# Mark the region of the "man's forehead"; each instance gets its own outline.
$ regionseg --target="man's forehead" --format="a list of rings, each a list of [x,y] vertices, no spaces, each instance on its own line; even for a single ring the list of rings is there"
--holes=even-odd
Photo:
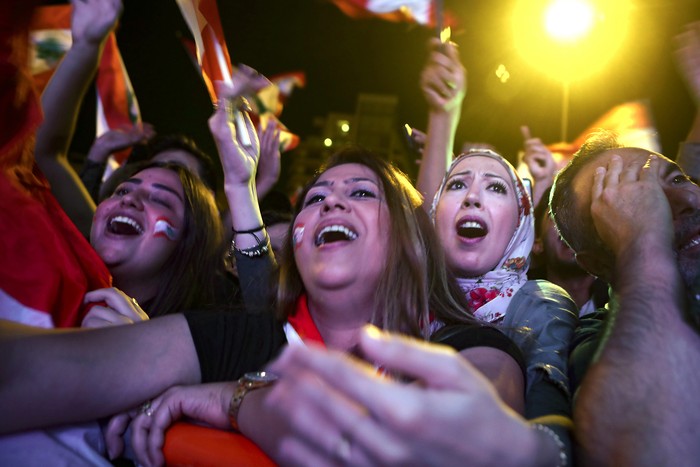
[[[663,155],[649,150],[638,148],[617,148],[615,149],[607,150],[593,157],[591,161],[586,165],[591,167],[593,171],[598,167],[606,167],[610,160],[615,155],[621,156],[623,167],[626,167],[634,163],[638,163],[642,161],[646,162],[651,155],[657,156],[661,161],[662,165],[669,164],[676,165],[675,162],[669,159]]]
[[[678,167],[676,163],[661,154],[641,148],[614,148],[616,149],[607,150],[593,156],[583,165],[572,181],[572,183],[579,199],[582,197],[588,200],[595,170],[599,167],[607,168],[608,164],[614,155],[620,156],[623,164],[623,168],[627,167],[632,164],[636,164],[645,163],[652,154],[657,156],[661,161],[662,165],[671,165],[675,168]]]

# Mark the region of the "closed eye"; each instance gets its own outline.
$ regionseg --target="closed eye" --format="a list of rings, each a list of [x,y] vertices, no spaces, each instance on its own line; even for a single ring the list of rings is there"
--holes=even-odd
[[[170,203],[167,201],[158,197],[153,196],[151,198],[153,202],[160,205],[170,209],[171,207]]]

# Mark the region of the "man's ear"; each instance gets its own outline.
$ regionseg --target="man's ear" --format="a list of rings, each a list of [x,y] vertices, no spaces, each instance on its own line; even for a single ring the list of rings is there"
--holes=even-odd
[[[601,258],[601,251],[597,250],[593,251],[589,250],[583,250],[575,254],[575,258],[578,264],[586,271],[590,274],[602,279],[608,281],[611,276],[614,258],[606,259]]]

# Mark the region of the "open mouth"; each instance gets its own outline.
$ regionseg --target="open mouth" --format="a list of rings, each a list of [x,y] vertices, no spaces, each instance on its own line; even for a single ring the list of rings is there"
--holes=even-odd
[[[471,239],[483,237],[487,235],[488,231],[487,227],[482,222],[474,220],[469,220],[459,224],[457,227],[457,234],[462,237]]]
[[[116,235],[131,236],[141,235],[144,231],[142,226],[132,218],[124,216],[116,216],[108,221],[107,230],[109,232]]]
[[[358,234],[347,227],[340,225],[332,225],[322,228],[315,237],[315,244],[317,247],[325,244],[341,241],[352,241],[358,238]]]
[[[697,246],[700,245],[700,234],[691,238],[687,241],[680,247],[679,251],[683,251],[688,250]]]

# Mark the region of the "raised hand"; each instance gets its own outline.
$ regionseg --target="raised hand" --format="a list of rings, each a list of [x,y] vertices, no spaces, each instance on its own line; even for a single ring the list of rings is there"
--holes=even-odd
[[[425,98],[432,111],[452,111],[460,108],[466,93],[466,71],[460,61],[457,46],[453,43],[443,43],[438,39],[433,39],[430,44],[432,48],[428,61],[421,74],[420,83]]]
[[[142,310],[137,301],[116,288],[108,288],[91,291],[87,293],[84,298],[84,303],[95,303],[82,321],[81,327],[92,328],[133,323],[148,320],[149,316]],[[105,305],[98,305],[101,301]]]
[[[104,162],[113,153],[140,143],[145,143],[155,135],[155,131],[152,125],[144,122],[142,126],[135,125],[128,129],[116,129],[107,131],[96,139],[90,149],[87,158],[95,162]]]
[[[217,82],[217,86],[220,97],[217,109],[209,121],[209,126],[220,154],[225,178],[225,185],[246,185],[255,180],[257,166],[260,155],[260,145],[256,131],[248,114],[246,104],[241,100],[242,96],[238,91],[243,89],[243,85],[237,89],[222,82]]]
[[[84,43],[95,45],[99,45],[109,33],[114,29],[121,14],[123,6],[121,0],[72,0],[72,4],[73,10],[71,24],[72,39],[74,45]]]
[[[545,188],[549,186],[553,183],[554,176],[556,173],[556,165],[552,154],[540,138],[533,138],[530,133],[529,127],[525,126],[521,126],[521,131],[524,141],[524,151],[523,160],[527,166],[533,178],[533,182],[546,184]]]
[[[598,167],[595,172],[592,187],[591,213],[597,232],[606,245],[617,255],[631,248],[658,246],[668,248],[672,246],[674,233],[671,209],[660,182],[661,176],[661,164],[657,156],[651,155],[646,162],[642,157],[624,167],[622,158],[616,155],[611,158],[607,167]]]

